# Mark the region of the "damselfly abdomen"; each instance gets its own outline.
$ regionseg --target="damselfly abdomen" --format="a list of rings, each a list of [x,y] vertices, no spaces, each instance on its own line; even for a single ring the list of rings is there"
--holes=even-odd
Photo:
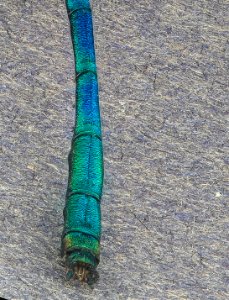
[[[66,258],[67,265],[80,280],[87,281],[89,273],[93,272],[99,263],[100,247],[101,223],[100,201],[102,193],[103,177],[103,154],[98,89],[93,33],[92,16],[89,0],[66,0],[67,10],[69,17],[75,60],[76,84],[76,119],[72,144],[69,156],[69,175],[68,186],[64,211],[64,228],[62,238],[62,251]]]

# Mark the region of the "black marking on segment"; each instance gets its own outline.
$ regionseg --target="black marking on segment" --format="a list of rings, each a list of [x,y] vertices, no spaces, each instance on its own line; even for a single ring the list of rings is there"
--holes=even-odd
[[[82,136],[90,136],[98,138],[100,140],[102,140],[101,136],[92,131],[85,131],[83,132],[79,132],[81,133],[74,134],[72,141],[73,142],[75,142],[76,139]]]
[[[68,16],[72,15],[72,14],[81,10],[86,10],[90,12],[91,13],[92,12],[91,8],[87,7],[80,7],[82,8],[78,8],[71,10],[72,11],[68,12]]]
[[[77,72],[76,75],[76,80],[78,80],[80,76],[88,73],[92,73],[93,74],[97,77],[97,72],[96,72],[92,70],[84,70],[80,72]]]
[[[67,198],[71,197],[71,196],[79,194],[82,195],[89,196],[95,199],[100,202],[100,198],[99,195],[98,195],[95,193],[91,192],[87,190],[82,189],[78,189],[80,190],[70,191],[67,193]]]

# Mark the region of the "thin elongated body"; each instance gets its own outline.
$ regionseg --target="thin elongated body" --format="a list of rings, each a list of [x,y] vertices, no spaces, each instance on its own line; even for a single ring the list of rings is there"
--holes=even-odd
[[[71,148],[69,156],[69,175],[68,186],[64,211],[64,228],[62,236],[62,252],[65,256],[67,265],[75,274],[81,280],[86,281],[89,273],[96,268],[99,262],[100,248],[101,222],[100,200],[102,195],[103,177],[103,154],[98,89],[98,85],[93,34],[92,15],[89,0],[66,0],[66,6],[69,17],[73,47],[75,59],[76,85],[76,118]]]

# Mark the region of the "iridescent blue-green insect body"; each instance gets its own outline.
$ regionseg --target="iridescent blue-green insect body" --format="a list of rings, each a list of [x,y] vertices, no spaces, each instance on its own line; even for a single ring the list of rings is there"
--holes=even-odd
[[[69,17],[75,60],[76,84],[76,119],[72,144],[69,156],[69,175],[68,186],[64,211],[64,228],[62,236],[62,251],[66,259],[67,266],[75,275],[79,279],[86,282],[99,263],[101,224],[100,201],[102,193],[103,177],[103,155],[98,91],[98,87],[93,35],[92,15],[89,0],[66,0],[67,10]]]

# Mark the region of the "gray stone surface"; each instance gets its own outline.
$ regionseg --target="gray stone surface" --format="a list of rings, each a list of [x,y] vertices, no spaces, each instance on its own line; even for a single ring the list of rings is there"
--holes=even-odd
[[[105,181],[102,207],[103,217],[103,229],[101,262],[99,266],[100,280],[93,289],[65,279],[65,268],[60,257],[60,238],[63,225],[62,211],[64,204],[68,170],[67,160],[74,120],[74,80],[73,57],[68,21],[64,2],[59,0],[4,0],[2,6],[1,55],[2,59],[1,88],[1,206],[0,295],[8,299],[206,299],[212,300],[228,299],[229,269],[228,248],[228,208],[226,198],[227,161],[226,150],[227,133],[226,128],[226,102],[228,95],[227,75],[228,69],[228,49],[226,44],[228,36],[228,1],[142,0],[93,0],[94,27],[100,85],[100,98],[103,127],[105,166]]]

